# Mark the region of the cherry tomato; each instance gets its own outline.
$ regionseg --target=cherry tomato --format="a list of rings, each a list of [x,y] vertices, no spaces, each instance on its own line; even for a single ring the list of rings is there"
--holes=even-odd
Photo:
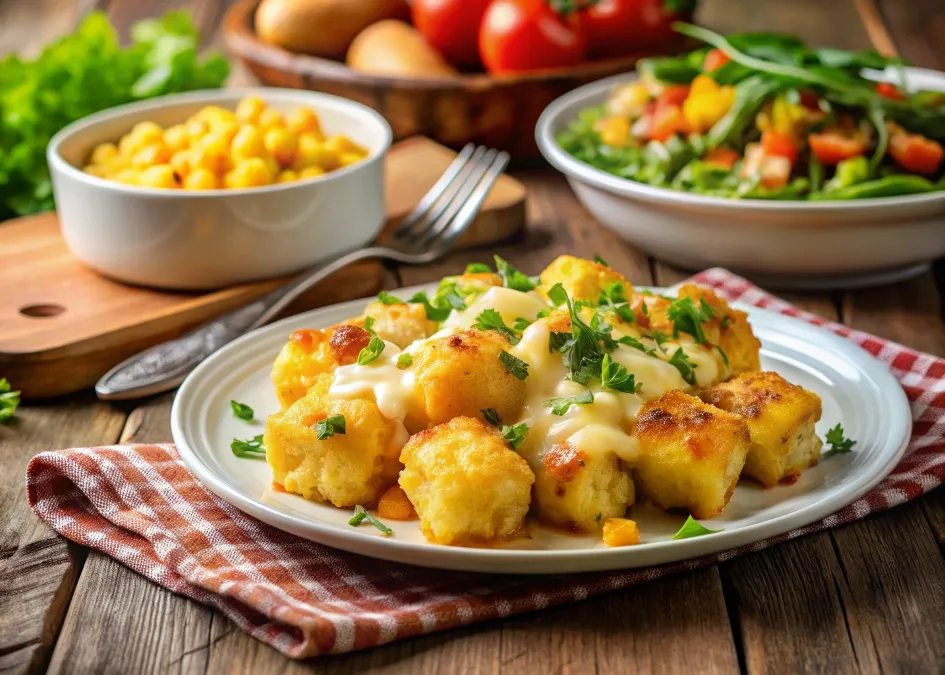
[[[688,96],[690,92],[690,85],[672,84],[674,85],[667,85],[663,91],[659,95],[656,100],[656,109],[669,105],[672,106],[681,106]]]
[[[893,100],[904,100],[905,96],[900,89],[893,84],[888,82],[881,82],[876,85],[876,90],[879,95],[885,98]]]
[[[677,133],[685,133],[688,129],[685,117],[680,106],[678,105],[667,104],[656,108],[651,121],[649,137],[653,140],[664,142]]]
[[[703,70],[706,72],[711,72],[720,68],[731,60],[729,56],[724,52],[718,49],[711,49],[706,55],[703,66]]]
[[[676,13],[668,10],[666,0],[601,0],[582,11],[582,20],[592,57],[617,56],[635,52],[646,51],[678,40],[679,36],[672,28],[673,21],[690,18],[690,11]]]
[[[703,161],[730,169],[734,167],[735,163],[742,157],[738,153],[730,149],[722,147],[718,147],[711,150],[703,157]]]
[[[944,152],[941,144],[918,134],[912,134],[902,131],[892,133],[889,143],[889,153],[898,164],[908,171],[925,175],[931,175],[935,173],[942,162]]]
[[[799,149],[793,139],[788,135],[772,130],[767,130],[762,134],[761,143],[766,155],[774,155],[787,158],[792,164],[796,161]]]
[[[820,109],[820,98],[817,93],[809,89],[801,89],[799,92],[800,104],[807,109],[816,111]]]
[[[481,60],[491,73],[508,73],[576,65],[584,60],[586,52],[586,41],[579,18],[574,14],[559,14],[544,0],[493,0],[486,10],[479,31],[479,48]]]
[[[867,149],[867,141],[860,135],[847,135],[837,132],[826,131],[822,133],[812,133],[807,137],[811,149],[821,163],[825,165],[835,165],[844,160],[864,154]]]
[[[411,18],[413,23],[431,45],[435,48],[452,64],[460,67],[477,65],[479,61],[479,28],[486,10],[491,0],[414,0],[411,4]]]

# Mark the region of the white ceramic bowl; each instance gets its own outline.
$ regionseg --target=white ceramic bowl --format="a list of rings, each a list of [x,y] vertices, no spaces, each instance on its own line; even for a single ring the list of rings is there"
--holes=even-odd
[[[377,235],[385,220],[384,158],[391,141],[391,129],[381,116],[364,105],[335,96],[313,92],[267,88],[192,92],[118,107],[88,117],[64,128],[51,141],[47,152],[62,232],[71,251],[88,265],[106,275],[130,283],[174,289],[208,289],[296,272],[332,255],[364,245]],[[241,98],[256,94],[282,113],[299,106],[311,106],[318,114],[325,134],[344,134],[370,151],[366,160],[323,176],[292,183],[238,190],[185,191],[134,187],[95,177],[80,171],[93,148],[101,142],[115,142],[140,121],[151,120],[163,127],[178,123],[210,104],[233,110]]]
[[[624,179],[587,165],[564,151],[554,139],[584,109],[602,104],[615,86],[635,78],[629,73],[583,86],[552,102],[540,117],[536,131],[538,145],[545,158],[566,176],[579,200],[601,223],[662,260],[693,269],[720,266],[789,285],[855,285],[894,278],[922,268],[922,264],[945,254],[945,192],[851,201],[784,201],[742,200],[711,197],[662,188]],[[908,68],[911,87],[945,90],[945,73]]]

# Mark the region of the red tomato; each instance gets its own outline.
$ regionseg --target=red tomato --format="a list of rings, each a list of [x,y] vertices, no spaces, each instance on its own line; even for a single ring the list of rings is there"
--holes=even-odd
[[[921,135],[904,132],[896,132],[891,135],[889,143],[889,153],[898,164],[908,171],[925,175],[931,175],[935,173],[942,161],[945,152],[940,144]]]
[[[810,110],[820,110],[820,98],[816,93],[808,89],[801,89],[799,92],[800,102],[802,106]]]
[[[655,111],[651,123],[649,137],[653,140],[664,142],[677,133],[684,133],[688,130],[684,115],[679,105],[666,104],[668,105],[659,106]]]
[[[703,70],[707,72],[711,72],[720,68],[731,60],[729,56],[724,52],[718,49],[712,49],[706,55],[703,66]]]
[[[718,147],[711,150],[703,157],[703,161],[730,169],[734,167],[735,163],[742,157],[738,153],[730,149],[722,147]]]
[[[448,61],[457,66],[476,66],[479,62],[479,28],[486,10],[491,0],[414,0],[411,4],[411,18],[413,23],[431,45],[439,51]]]
[[[888,82],[881,82],[876,85],[876,90],[879,95],[892,100],[904,100],[905,98],[904,94],[894,85]]]
[[[573,14],[561,15],[556,12],[543,0],[493,0],[486,10],[479,31],[479,49],[482,62],[491,73],[508,73],[576,65],[584,61],[586,50],[586,40],[578,17]]]
[[[769,130],[762,133],[761,143],[766,155],[774,155],[787,158],[793,165],[796,161],[799,149],[793,139],[789,136],[773,130]]]
[[[656,98],[656,109],[669,105],[672,106],[681,106],[688,96],[690,91],[690,85],[673,84],[666,86],[661,94]]]
[[[586,32],[589,48],[593,56],[615,56],[648,50],[677,40],[679,36],[672,28],[673,22],[680,19],[689,19],[691,12],[674,13],[667,9],[665,0],[601,0],[582,11],[582,24]]]
[[[864,154],[867,149],[867,141],[861,136],[851,136],[829,131],[822,133],[812,133],[807,137],[811,149],[821,163],[825,165],[835,165],[844,160]]]

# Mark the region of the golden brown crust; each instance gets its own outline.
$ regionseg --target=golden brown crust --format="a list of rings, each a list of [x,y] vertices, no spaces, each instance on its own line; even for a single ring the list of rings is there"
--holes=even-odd
[[[370,335],[367,330],[357,326],[343,324],[333,330],[329,339],[329,343],[333,356],[340,365],[347,365],[355,362],[361,350],[367,346],[370,340]]]

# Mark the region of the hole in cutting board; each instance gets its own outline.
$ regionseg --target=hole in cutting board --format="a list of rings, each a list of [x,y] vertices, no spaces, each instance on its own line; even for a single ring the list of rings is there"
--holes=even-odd
[[[57,316],[66,311],[65,307],[55,304],[37,304],[35,305],[28,305],[20,308],[19,313],[25,316],[36,318],[49,318]]]

